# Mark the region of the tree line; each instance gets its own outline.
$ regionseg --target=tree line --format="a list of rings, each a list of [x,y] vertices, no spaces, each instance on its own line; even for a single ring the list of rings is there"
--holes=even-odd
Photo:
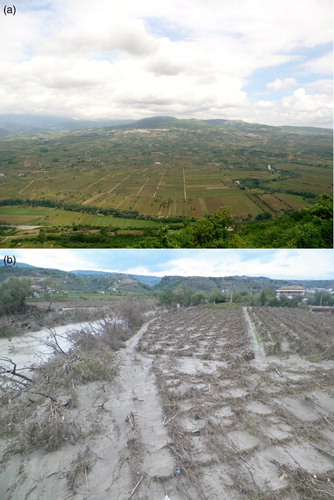
[[[228,207],[223,207],[217,212],[198,219],[181,217],[168,218],[163,221],[146,216],[137,215],[136,211],[120,211],[112,209],[102,209],[74,204],[62,204],[49,200],[31,200],[27,202],[33,206],[37,206],[43,203],[47,206],[95,214],[112,215],[119,217],[150,219],[154,221],[159,221],[160,225],[159,229],[145,229],[141,235],[129,230],[127,234],[117,234],[117,220],[113,226],[102,228],[99,234],[90,234],[87,229],[79,230],[78,226],[72,234],[64,232],[55,233],[53,229],[43,228],[38,237],[33,237],[30,241],[41,241],[59,245],[65,248],[74,247],[142,248],[333,248],[333,198],[325,194],[319,196],[310,207],[297,211],[287,210],[276,218],[270,218],[270,214],[263,214],[262,220],[247,221],[232,217]],[[13,200],[0,200],[0,205],[25,204],[24,200]],[[30,242],[29,238],[25,238],[25,242]]]

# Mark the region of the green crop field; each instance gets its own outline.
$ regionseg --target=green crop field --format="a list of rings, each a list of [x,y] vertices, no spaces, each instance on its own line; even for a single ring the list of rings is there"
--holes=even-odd
[[[275,216],[289,209],[295,210],[310,206],[318,194],[332,193],[332,131],[324,129],[285,127],[274,127],[237,122],[215,125],[204,122],[180,120],[150,128],[110,128],[5,139],[0,140],[0,201],[8,200],[8,207],[0,206],[0,222],[11,224],[52,225],[67,225],[80,224],[96,226],[116,226],[120,228],[153,228],[156,222],[139,218],[163,218],[183,216],[199,218],[217,211],[223,206],[231,207],[231,215],[246,219],[254,218],[265,211]],[[115,216],[98,212],[116,210]],[[67,204],[74,204],[77,208],[70,208]]]
[[[40,207],[27,207],[5,206],[1,208],[0,219],[0,223],[27,225],[38,225],[47,226],[60,225],[64,226],[79,225],[88,225],[102,227],[112,226],[125,229],[126,228],[140,229],[147,228],[154,228],[158,227],[158,223],[150,220],[142,220],[122,218],[107,216],[92,215],[64,210]]]

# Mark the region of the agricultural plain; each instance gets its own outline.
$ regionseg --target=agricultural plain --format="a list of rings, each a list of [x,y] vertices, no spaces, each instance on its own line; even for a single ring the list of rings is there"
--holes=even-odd
[[[56,203],[58,209],[68,202],[92,209],[94,216],[102,209],[113,209],[122,212],[131,211],[138,215],[159,218],[185,216],[198,218],[216,211],[223,206],[229,206],[234,217],[251,218],[265,212],[275,215],[287,209],[297,210],[307,206],[318,194],[331,193],[332,173],[331,131],[324,129],[311,129],[275,127],[223,121],[219,126],[195,120],[143,122],[138,127],[99,129],[76,132],[58,132],[52,135],[2,139],[0,143],[0,199],[41,200]],[[14,213],[2,211],[1,221],[11,223]],[[15,208],[15,215],[22,215],[21,223],[26,220],[25,207]],[[66,218],[58,215],[59,223],[66,223]],[[51,225],[46,216],[42,223]]]
[[[98,421],[98,430],[73,444],[64,444],[60,450],[47,453],[35,449],[25,456],[13,455],[2,463],[1,482],[7,481],[11,487],[1,489],[3,498],[14,500],[24,498],[31,493],[38,499],[41,492],[49,498],[125,499],[206,500],[306,500],[320,500],[332,498],[334,494],[334,391],[334,353],[332,317],[303,310],[280,308],[255,308],[198,307],[171,311],[150,321],[118,353],[112,364],[113,381],[92,383],[78,389],[76,407],[59,408],[67,421],[89,428]]]

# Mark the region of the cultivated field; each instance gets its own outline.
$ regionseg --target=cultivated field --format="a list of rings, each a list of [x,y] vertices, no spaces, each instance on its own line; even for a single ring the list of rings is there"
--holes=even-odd
[[[207,126],[203,128],[190,130],[183,128],[118,130],[102,130],[66,133],[43,137],[4,139],[0,142],[0,199],[49,200],[59,203],[75,203],[87,207],[136,211],[141,215],[157,217],[188,216],[199,217],[216,211],[222,206],[229,206],[233,216],[256,216],[264,211],[274,214],[286,209],[300,209],[306,206],[313,197],[323,193],[331,194],[332,172],[331,131],[313,129],[295,131],[263,126],[255,134],[240,130]],[[13,222],[11,214],[4,212],[0,221]]]
[[[10,486],[1,489],[3,499],[18,500],[24,498],[91,499],[232,500],[322,500],[334,497],[334,352],[333,318],[304,311],[272,308],[227,308],[199,307],[174,311],[150,321],[117,355],[117,371],[111,383],[95,383],[80,388],[76,408],[65,407],[66,417],[87,428],[98,422],[96,434],[74,444],[69,443],[56,452],[46,453],[36,450],[25,456],[15,455],[3,463],[0,482],[10,481]]]
[[[188,310],[156,322],[138,344],[140,352],[155,355],[154,368],[169,436],[169,447],[177,464],[185,471],[178,479],[179,498],[206,499],[273,498],[282,499],[329,498],[334,495],[334,459],[333,449],[334,439],[334,360],[333,323],[331,318],[293,310],[257,309],[249,311],[220,309]],[[282,348],[272,348],[280,340]],[[266,357],[267,349],[276,353]]]

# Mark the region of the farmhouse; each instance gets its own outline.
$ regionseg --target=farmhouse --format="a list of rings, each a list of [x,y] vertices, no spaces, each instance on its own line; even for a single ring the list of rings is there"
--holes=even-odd
[[[281,287],[281,288],[276,290],[276,298],[279,299],[282,297],[286,297],[290,299],[294,297],[304,297],[305,293],[305,289],[303,287],[299,286],[286,286],[285,287]]]
[[[38,284],[33,284],[32,286],[31,284],[31,289],[34,291],[43,291],[44,289],[44,287],[42,285]]]

